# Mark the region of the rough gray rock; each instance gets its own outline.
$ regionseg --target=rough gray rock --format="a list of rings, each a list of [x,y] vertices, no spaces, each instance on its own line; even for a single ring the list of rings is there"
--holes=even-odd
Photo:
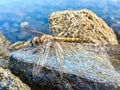
[[[30,88],[25,84],[17,77],[12,74],[11,73],[8,69],[4,69],[0,67],[0,90],[30,90]]]
[[[14,74],[18,76],[24,81],[30,85],[31,85],[32,89],[35,90],[43,89],[44,90],[120,90],[120,72],[119,74],[120,69],[116,69],[113,64],[115,63],[110,62],[110,59],[115,58],[114,56],[117,54],[119,54],[119,52],[115,53],[110,52],[115,50],[110,47],[110,46],[105,45],[101,46],[91,45],[89,44],[61,43],[61,45],[64,49],[64,55],[63,74],[63,79],[60,78],[60,75],[59,70],[57,66],[56,56],[54,54],[53,49],[51,49],[51,53],[50,53],[47,61],[43,68],[43,69],[38,75],[34,76],[32,76],[32,70],[34,61],[37,56],[36,54],[32,54],[32,50],[21,50],[14,52],[11,53],[11,56],[9,62],[9,68]],[[115,46],[116,48],[120,47],[120,46]]]

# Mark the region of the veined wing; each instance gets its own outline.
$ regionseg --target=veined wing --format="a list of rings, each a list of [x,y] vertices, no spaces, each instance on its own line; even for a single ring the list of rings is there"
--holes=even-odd
[[[42,35],[46,35],[44,33],[40,32],[38,32],[34,30],[30,27],[28,22],[23,22],[22,24],[21,22],[20,28],[21,26],[21,30],[22,30],[29,33],[34,35],[37,36],[41,37]]]

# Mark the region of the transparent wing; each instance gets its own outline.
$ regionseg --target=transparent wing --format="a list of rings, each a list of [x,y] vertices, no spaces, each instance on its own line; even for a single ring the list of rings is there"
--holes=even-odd
[[[41,36],[45,34],[41,32],[38,32],[32,29],[29,24],[28,22],[23,22],[23,24],[22,22],[20,26],[21,30],[22,30],[29,33],[34,35],[37,36],[41,37]]]
[[[44,42],[42,46],[41,46],[39,54],[37,56],[39,57],[34,61],[33,70],[32,74],[34,75],[38,75],[40,73],[46,62],[50,49],[51,42],[47,40],[45,41]]]
[[[63,79],[63,62],[64,58],[63,54],[63,50],[59,43],[57,42],[54,43],[55,53],[57,58],[57,62],[58,68],[60,72],[61,79]]]

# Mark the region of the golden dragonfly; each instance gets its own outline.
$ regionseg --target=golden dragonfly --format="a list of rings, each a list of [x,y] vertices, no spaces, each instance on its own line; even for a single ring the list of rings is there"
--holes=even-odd
[[[28,22],[25,22],[21,24],[21,30],[22,30],[35,35],[35,37],[29,42],[33,45],[40,44],[39,46],[40,46],[39,52],[40,51],[38,56],[40,57],[36,60],[35,60],[33,68],[33,75],[37,75],[40,71],[42,66],[43,68],[45,64],[48,57],[51,45],[53,46],[51,47],[55,47],[54,48],[57,59],[58,64],[60,72],[61,72],[61,77],[62,75],[62,70],[63,72],[62,66],[64,58],[63,54],[63,50],[60,44],[59,43],[60,41],[65,42],[74,42],[78,43],[82,41],[81,40],[80,38],[67,38],[59,37],[55,37],[51,35],[45,34],[41,32],[38,32],[34,30],[31,28],[30,27]]]
[[[83,42],[87,41],[79,38],[75,38],[61,37],[55,37],[51,35],[46,34],[41,32],[38,32],[34,30],[31,28],[30,27],[28,22],[23,22],[21,25],[21,30],[25,30],[24,31],[34,35],[38,37],[34,37],[31,41],[31,44],[35,45],[36,44],[41,43],[42,44],[43,43],[45,39],[50,39],[50,41],[55,42],[55,41],[59,42],[60,41],[67,42],[71,42],[80,43],[82,40]]]

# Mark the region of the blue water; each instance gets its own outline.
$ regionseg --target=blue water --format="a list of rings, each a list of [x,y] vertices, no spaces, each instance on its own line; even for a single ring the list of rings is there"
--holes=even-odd
[[[42,0],[0,0],[0,32],[4,34],[9,41],[14,42],[20,40],[27,40],[33,36],[20,30],[20,24],[25,21],[29,22],[32,27],[33,28],[38,31],[40,31],[44,33],[48,34],[52,33],[49,30],[48,17],[51,13],[56,11],[71,10],[78,10],[86,8],[87,9],[91,10],[96,13],[99,17],[103,18],[108,25],[115,30],[119,30],[120,28],[120,1],[118,0],[80,0]]]

